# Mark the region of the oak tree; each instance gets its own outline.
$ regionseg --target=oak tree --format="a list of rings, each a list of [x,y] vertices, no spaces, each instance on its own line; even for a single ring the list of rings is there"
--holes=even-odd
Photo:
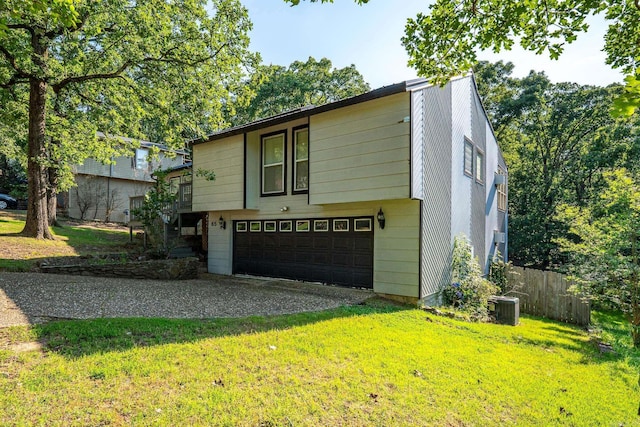
[[[158,0],[96,2],[77,0],[1,0],[0,5],[0,99],[9,99],[16,105],[28,106],[27,116],[10,111],[7,103],[0,106],[0,137],[19,147],[23,144],[18,137],[2,132],[3,128],[26,128],[27,142],[24,146],[28,173],[28,199],[27,220],[22,234],[38,238],[50,238],[48,202],[59,188],[69,185],[72,165],[91,157],[104,162],[133,149],[117,138],[96,138],[96,131],[164,142],[170,146],[182,145],[185,137],[195,137],[225,124],[222,107],[233,95],[248,67],[253,67],[258,57],[248,51],[250,23],[246,9],[236,0],[177,0],[169,2]]]
[[[625,92],[616,98],[613,113],[619,115],[631,115],[640,104],[640,13],[640,0],[613,0],[606,2],[598,0],[552,0],[538,1],[502,0],[437,0],[428,6],[428,13],[419,13],[416,17],[408,19],[402,42],[410,57],[409,64],[415,68],[421,76],[442,84],[451,77],[469,71],[477,61],[478,50],[491,50],[497,52],[511,49],[517,42],[524,49],[556,59],[561,55],[566,46],[576,40],[579,35],[589,30],[588,17],[603,14],[609,25],[605,38],[606,62],[614,68],[622,70],[626,76]],[[284,0],[294,5],[299,4],[301,0]],[[370,0],[354,0],[361,5]],[[319,0],[325,3],[334,0]]]
[[[354,65],[342,68],[334,68],[332,62],[326,58],[318,60],[310,56],[307,61],[295,61],[287,67],[276,65],[262,65],[247,84],[249,90],[255,94],[247,105],[235,104],[235,113],[232,121],[237,125],[258,119],[279,114],[297,108],[312,105],[321,105],[361,94],[371,89]]]

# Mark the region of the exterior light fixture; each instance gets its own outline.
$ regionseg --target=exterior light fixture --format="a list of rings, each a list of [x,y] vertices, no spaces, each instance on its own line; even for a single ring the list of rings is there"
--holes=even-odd
[[[377,214],[377,217],[376,217],[379,224],[380,229],[384,229],[386,220],[385,216],[381,208]]]
[[[226,222],[222,216],[219,219],[220,229],[226,229]]]

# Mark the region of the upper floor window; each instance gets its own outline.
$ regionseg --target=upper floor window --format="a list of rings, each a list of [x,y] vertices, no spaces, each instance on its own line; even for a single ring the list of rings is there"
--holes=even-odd
[[[293,192],[304,192],[308,191],[309,181],[309,159],[308,155],[309,143],[309,136],[308,127],[303,128],[294,129],[294,180],[293,178],[294,184]]]
[[[170,186],[170,193],[174,195],[178,193],[179,187],[181,182],[181,178],[179,175],[178,177],[174,177],[170,178],[169,182]]]
[[[500,176],[506,177],[500,181],[503,182],[496,184],[497,194],[497,205],[498,209],[502,211],[506,211],[507,207],[507,191],[506,174],[504,170],[499,167],[497,173]]]
[[[149,164],[148,160],[149,152],[147,149],[136,149],[135,156],[135,169],[140,170],[148,171],[149,169]]]
[[[285,132],[275,134],[267,135],[263,136],[261,140],[262,144],[262,195],[285,194],[285,157],[286,147]]]
[[[485,167],[484,162],[484,154],[481,150],[477,149],[476,151],[475,174],[475,178],[478,183],[483,183],[484,181],[484,171]]]
[[[463,166],[464,170],[464,174],[465,174],[471,177],[473,176],[473,161],[474,145],[469,139],[465,138],[464,145],[464,164]]]

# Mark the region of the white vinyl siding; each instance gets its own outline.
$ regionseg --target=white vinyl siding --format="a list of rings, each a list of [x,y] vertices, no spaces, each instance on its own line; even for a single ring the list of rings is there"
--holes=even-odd
[[[310,118],[309,151],[309,200],[311,204],[341,203],[346,202],[408,198],[410,191],[410,123],[403,121],[410,113],[410,95],[405,92],[315,115]]]
[[[309,142],[309,133],[308,128],[294,130],[294,147],[293,151],[294,155],[294,168],[293,191],[295,192],[308,191],[309,175],[309,164],[308,160]]]
[[[196,172],[193,177],[192,208],[194,212],[218,209],[242,209],[243,205],[244,165],[244,148],[242,135],[237,135],[210,143],[193,145],[193,170]],[[200,170],[215,172],[217,178],[213,181],[209,181],[196,173]]]

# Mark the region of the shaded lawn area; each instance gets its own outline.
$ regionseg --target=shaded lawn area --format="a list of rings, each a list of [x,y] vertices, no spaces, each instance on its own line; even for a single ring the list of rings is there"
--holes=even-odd
[[[63,256],[78,256],[98,253],[128,251],[132,246],[129,242],[129,233],[122,227],[116,227],[91,223],[82,224],[75,226],[69,225],[51,228],[56,239],[52,241],[39,240],[23,237],[19,235],[24,226],[25,218],[24,212],[16,211],[0,211],[0,271],[30,271],[39,259]]]
[[[0,330],[0,400],[0,424],[95,425],[381,425],[485,426],[490,425],[639,425],[638,355],[636,350],[601,355],[587,333],[572,326],[525,316],[518,327],[467,323],[375,300],[364,305],[319,312],[281,316],[201,321],[149,319],[106,319],[62,322]],[[41,350],[20,352],[18,344],[34,340],[44,344]]]

